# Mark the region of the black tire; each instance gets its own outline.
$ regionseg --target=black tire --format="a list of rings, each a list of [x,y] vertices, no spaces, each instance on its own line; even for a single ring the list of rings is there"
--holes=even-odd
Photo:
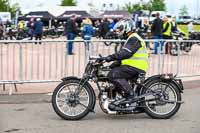
[[[145,102],[143,103],[144,109],[146,114],[155,119],[168,119],[175,115],[178,111],[180,109],[181,103],[176,103],[175,108],[174,106],[173,110],[166,114],[160,115],[157,114],[150,110],[147,106]],[[177,101],[181,101],[181,94],[179,90],[176,85],[175,85],[172,83],[167,83],[163,82],[158,79],[159,80],[154,80],[147,83],[147,85],[144,85],[148,88],[150,88],[153,84],[162,83],[169,84],[170,87],[173,88],[174,92],[175,92],[177,97]],[[148,90],[143,90],[143,95],[146,91]]]
[[[88,85],[87,84],[89,83],[87,83],[83,86],[86,91],[87,91],[89,99],[89,102],[87,108],[85,108],[85,109],[81,114],[74,116],[70,116],[66,114],[65,114],[59,109],[57,103],[56,105],[56,100],[57,94],[62,88],[63,86],[73,83],[73,84],[77,84],[77,86],[80,82],[80,80],[79,79],[75,80],[77,79],[71,79],[73,80],[68,80],[60,83],[55,89],[52,96],[52,105],[54,110],[57,114],[57,115],[66,120],[79,120],[86,116],[91,110],[92,109],[94,108],[95,104],[95,99],[96,101],[95,96],[93,90],[90,89],[92,88]]]

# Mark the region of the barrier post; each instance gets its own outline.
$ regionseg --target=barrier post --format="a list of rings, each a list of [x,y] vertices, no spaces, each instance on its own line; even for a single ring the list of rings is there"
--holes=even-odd
[[[180,42],[176,42],[176,43],[178,46],[178,52],[177,59],[177,63],[176,68],[177,66],[176,72],[177,76],[179,74],[179,70],[180,62],[180,53],[181,55],[180,50]]]
[[[22,82],[23,79],[23,61],[22,48],[21,43],[19,43],[19,77]]]

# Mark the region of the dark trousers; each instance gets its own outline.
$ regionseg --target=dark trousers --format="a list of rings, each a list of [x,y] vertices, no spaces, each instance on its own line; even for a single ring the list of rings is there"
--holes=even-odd
[[[68,54],[72,54],[73,52],[72,53],[73,49],[73,41],[69,41],[67,44],[67,50]],[[73,33],[68,33],[67,36],[67,40],[74,40],[76,35]]]
[[[42,34],[35,34],[35,40],[41,40],[42,38]],[[37,42],[34,43],[37,44]],[[41,44],[41,42],[38,43]]]
[[[171,43],[169,42],[165,44],[165,54],[169,54],[170,52],[171,47]],[[163,35],[163,39],[172,39],[172,37],[171,36]]]
[[[137,79],[140,72],[141,71],[142,73],[142,70],[139,70],[136,68],[131,67],[131,66],[122,65],[114,68],[110,71],[108,77],[109,75],[109,80],[114,84],[118,92],[121,93],[123,90],[125,93],[125,95],[130,95],[128,94],[132,93],[132,88],[130,84],[128,82],[129,79],[135,79],[133,78]]]

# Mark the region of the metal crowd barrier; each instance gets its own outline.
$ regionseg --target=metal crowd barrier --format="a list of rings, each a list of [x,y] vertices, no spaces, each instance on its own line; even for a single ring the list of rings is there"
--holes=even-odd
[[[115,48],[116,44],[120,44],[125,41],[113,40],[102,40],[92,39],[92,41],[87,41],[89,44],[89,48],[85,47],[86,41],[80,40],[75,40],[73,45],[73,49],[74,55],[67,55],[66,43],[70,41],[62,40],[54,40],[32,41],[28,40],[24,41],[0,41],[0,84],[32,83],[55,82],[60,81],[61,78],[67,76],[77,76],[81,77],[84,70],[86,64],[90,55],[99,55],[106,56],[115,52]],[[147,74],[148,76],[165,73],[171,73],[176,74],[180,77],[195,76],[200,76],[200,45],[200,41],[196,41],[189,40],[185,41],[167,40],[145,40],[149,49],[149,69]],[[172,44],[176,44],[177,48],[177,55],[174,56],[169,53],[165,53],[165,47]],[[181,44],[185,45],[189,43],[193,44],[191,51],[187,52],[181,50]],[[155,41],[159,43],[158,54],[152,54]],[[111,46],[106,46],[104,42],[112,42]]]

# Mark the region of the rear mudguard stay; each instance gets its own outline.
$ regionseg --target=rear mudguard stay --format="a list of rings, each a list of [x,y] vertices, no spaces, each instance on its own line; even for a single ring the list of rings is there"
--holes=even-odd
[[[179,79],[170,78],[166,78],[161,75],[154,75],[154,76],[147,78],[144,82],[144,84],[146,84],[153,80],[157,80],[164,81],[165,82],[174,84],[176,87],[177,85],[177,87],[182,94],[184,89],[184,88],[181,80]]]
[[[85,84],[89,87],[92,93],[93,97],[93,105],[92,109],[94,110],[96,102],[96,96],[94,90],[91,85],[87,82]],[[70,77],[65,77],[61,79],[63,82],[71,80],[77,80],[81,81],[81,79],[77,77],[73,76],[68,76]]]

